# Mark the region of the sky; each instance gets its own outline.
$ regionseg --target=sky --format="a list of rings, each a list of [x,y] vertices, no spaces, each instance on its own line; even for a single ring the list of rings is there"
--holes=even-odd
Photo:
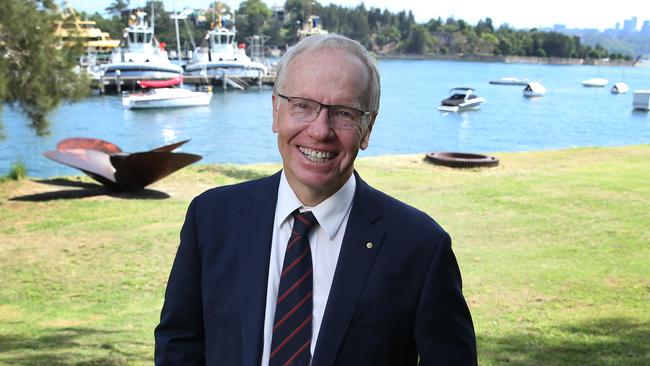
[[[505,23],[515,28],[538,28],[551,27],[555,24],[563,24],[570,28],[594,28],[602,30],[615,27],[617,21],[623,26],[623,21],[634,16],[638,17],[637,26],[639,30],[644,20],[650,20],[650,1],[646,0],[540,0],[534,1],[518,0],[363,0],[366,8],[374,7],[396,12],[403,10],[412,10],[417,22],[425,22],[430,19],[441,17],[445,19],[450,16],[475,24],[481,19],[490,17],[497,26]],[[112,0],[67,0],[75,9],[89,12],[102,11],[114,1]],[[176,6],[178,10],[185,7],[198,8],[206,7],[211,0],[164,0],[165,9],[171,10]],[[326,5],[330,3],[350,7],[358,5],[361,0],[320,0],[319,4]],[[239,7],[240,0],[224,0],[233,10]],[[268,6],[284,4],[284,0],[263,0]],[[131,6],[143,6],[146,0],[130,0]]]

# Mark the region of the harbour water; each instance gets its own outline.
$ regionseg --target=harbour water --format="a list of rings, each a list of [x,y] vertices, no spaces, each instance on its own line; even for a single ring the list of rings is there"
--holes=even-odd
[[[650,68],[532,65],[516,64],[456,62],[425,60],[380,60],[379,64],[382,81],[382,105],[371,136],[370,147],[359,155],[364,156],[442,151],[491,152],[542,150],[586,146],[611,146],[650,143],[650,113],[632,111],[632,91],[636,89],[650,89]],[[180,140],[192,139],[181,149],[204,156],[200,163],[247,163],[280,161],[275,136],[271,130],[271,87],[243,91],[215,89],[211,104],[206,107],[136,111],[124,110],[118,96],[95,96],[77,103],[65,104],[50,115],[51,133],[43,137],[37,136],[19,110],[5,105],[2,114],[5,138],[0,141],[0,174],[6,174],[13,162],[22,161],[27,167],[29,176],[45,177],[80,173],[76,170],[50,161],[41,154],[54,148],[59,140],[70,137],[94,137],[113,142],[127,152],[142,151]],[[477,94],[487,99],[480,110],[456,114],[438,112],[437,107],[450,89],[459,86],[474,87]],[[542,98],[527,99],[522,96],[522,86],[489,85],[489,81],[506,76],[541,80],[548,93]],[[610,79],[606,88],[584,88],[580,81],[594,77]],[[614,96],[608,91],[612,84],[622,80],[630,86],[630,93]]]

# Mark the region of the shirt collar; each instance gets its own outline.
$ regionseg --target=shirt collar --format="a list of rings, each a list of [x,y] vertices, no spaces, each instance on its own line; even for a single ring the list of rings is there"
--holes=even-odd
[[[275,227],[279,227],[288,219],[292,212],[298,209],[304,208],[312,212],[331,241],[340,229],[344,219],[351,207],[356,187],[356,179],[352,174],[344,185],[335,193],[324,201],[314,207],[308,207],[303,205],[289,185],[283,169],[281,176],[278,192],[278,197],[276,206],[275,223]]]

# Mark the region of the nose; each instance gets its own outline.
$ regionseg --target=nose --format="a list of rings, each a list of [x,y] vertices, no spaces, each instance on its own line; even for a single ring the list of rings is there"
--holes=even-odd
[[[314,121],[309,124],[307,131],[310,137],[319,140],[325,140],[331,138],[334,132],[332,126],[331,126],[329,108],[322,108]]]

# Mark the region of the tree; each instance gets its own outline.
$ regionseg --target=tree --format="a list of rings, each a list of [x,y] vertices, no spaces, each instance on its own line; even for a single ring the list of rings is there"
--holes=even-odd
[[[237,15],[237,27],[239,35],[243,41],[246,37],[260,34],[267,20],[271,17],[272,13],[265,3],[260,0],[245,0],[240,3]]]
[[[0,108],[4,102],[18,106],[29,117],[30,125],[40,135],[47,133],[49,125],[46,115],[65,99],[79,99],[89,92],[88,78],[84,74],[73,71],[82,52],[82,47],[62,47],[60,40],[56,39],[53,33],[55,21],[61,19],[53,0],[1,0],[0,5]]]
[[[109,6],[104,9],[107,13],[119,16],[126,10],[130,7],[129,6],[130,0],[114,0]]]

